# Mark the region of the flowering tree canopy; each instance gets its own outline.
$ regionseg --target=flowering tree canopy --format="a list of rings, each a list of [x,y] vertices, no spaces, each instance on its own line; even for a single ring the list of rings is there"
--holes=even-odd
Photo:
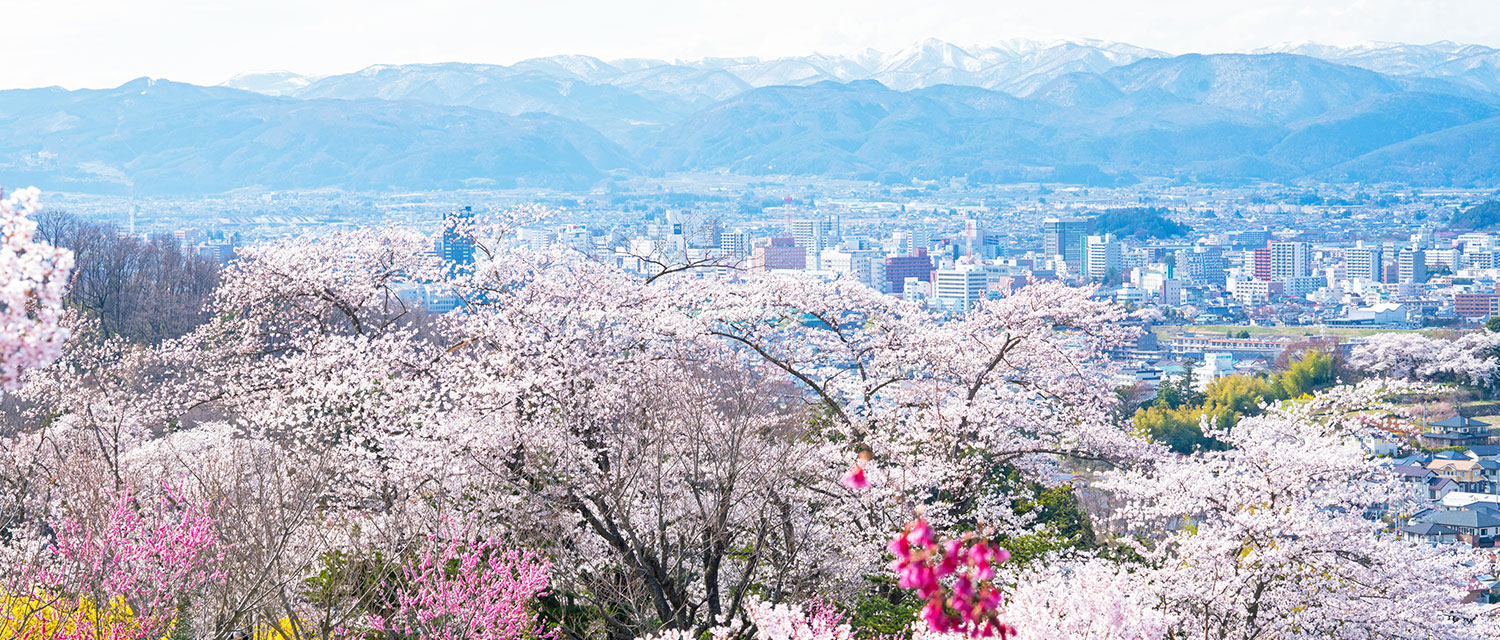
[[[1374,382],[1274,406],[1226,431],[1203,426],[1228,449],[1178,456],[1136,434],[1118,409],[1107,354],[1138,332],[1123,310],[1085,290],[1040,281],[950,318],[852,282],[669,267],[646,279],[576,253],[528,250],[480,237],[481,261],[461,269],[442,265],[420,233],[364,230],[252,247],[227,269],[202,326],[147,347],[95,337],[83,323],[54,364],[34,369],[17,395],[20,420],[0,437],[0,516],[6,529],[34,531],[84,502],[100,513],[115,507],[96,488],[152,487],[179,478],[184,502],[216,508],[210,536],[215,559],[209,579],[172,582],[196,628],[217,637],[266,631],[300,640],[374,631],[448,638],[517,638],[549,633],[608,638],[730,636],[848,640],[857,630],[835,609],[789,606],[816,597],[905,608],[920,637],[1283,638],[1479,637],[1489,629],[1460,598],[1476,567],[1473,555],[1394,538],[1382,513],[1399,512],[1408,496],[1350,439],[1362,417],[1406,387]],[[1106,533],[1103,548],[1008,555],[1005,542],[1051,534],[1023,486],[1096,496],[1088,516]],[[1366,344],[1372,369],[1399,376],[1490,381],[1488,337],[1463,337],[1443,364],[1412,346]],[[434,290],[462,300],[460,312],[431,315],[418,302]],[[469,526],[457,534],[438,525],[457,512]]]
[[[40,191],[30,188],[13,192],[9,197],[0,198],[0,282],[0,390],[11,390],[19,386],[22,374],[29,369],[46,364],[57,357],[69,333],[60,325],[63,314],[62,298],[67,286],[72,263],[71,252],[32,239],[37,223],[30,217],[35,211]]]

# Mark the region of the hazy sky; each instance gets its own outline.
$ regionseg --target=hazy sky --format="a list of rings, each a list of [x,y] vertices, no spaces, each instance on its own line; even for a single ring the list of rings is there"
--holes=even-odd
[[[288,70],[313,75],[348,72],[373,64],[452,61],[502,63],[561,53],[582,53],[608,59],[626,57],[697,58],[706,56],[789,55],[811,52],[844,53],[868,48],[895,50],[930,36],[961,44],[981,44],[1015,38],[1092,38],[1122,41],[1176,53],[1238,51],[1281,42],[1309,40],[1341,45],[1366,40],[1418,42],[1449,40],[1500,46],[1500,0],[780,0],[697,2],[685,0],[400,0],[0,0],[0,88],[61,85],[69,88],[114,86],[141,75],[212,85],[242,71]]]

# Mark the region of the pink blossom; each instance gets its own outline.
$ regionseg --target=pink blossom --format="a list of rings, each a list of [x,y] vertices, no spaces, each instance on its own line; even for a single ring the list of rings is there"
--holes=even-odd
[[[373,629],[437,640],[496,640],[549,639],[555,636],[555,630],[543,630],[532,608],[537,597],[546,593],[551,564],[531,552],[504,550],[493,540],[472,544],[463,542],[471,537],[465,530],[434,538],[402,572],[408,585],[400,590],[391,604],[394,614],[388,618],[371,616],[367,620]]]
[[[893,566],[897,574],[899,587],[914,590],[919,597],[927,601],[919,616],[932,633],[958,633],[971,637],[1005,636],[1010,634],[1010,628],[997,622],[1003,599],[992,581],[995,576],[994,565],[1010,559],[1008,552],[973,534],[935,543],[933,531],[925,519],[920,518],[908,524],[889,546],[897,557]],[[940,578],[956,574],[951,587],[945,587]]]
[[[868,488],[870,485],[866,476],[865,471],[860,463],[854,463],[842,479],[841,482],[847,488],[856,490]]]

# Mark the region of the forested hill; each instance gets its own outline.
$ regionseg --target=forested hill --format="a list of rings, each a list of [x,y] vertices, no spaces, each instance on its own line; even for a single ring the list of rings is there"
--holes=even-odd
[[[576,55],[534,60],[507,66],[459,64],[380,66],[329,78],[241,77],[225,88],[140,79],[112,89],[68,91],[56,88],[0,92],[0,179],[7,183],[33,183],[60,190],[150,193],[206,193],[245,187],[378,189],[530,186],[579,190],[614,174],[687,171],[814,175],[904,184],[916,180],[960,178],[980,184],[1040,181],[1102,186],[1127,185],[1146,178],[1215,183],[1254,181],[1389,181],[1416,185],[1495,186],[1500,174],[1500,81],[1471,75],[1415,74],[1323,53],[1323,58],[1284,52],[1174,56],[1100,43],[1063,50],[1036,47],[1026,54],[970,51],[928,42],[925,49],[859,62],[810,59],[769,63],[609,63]]]

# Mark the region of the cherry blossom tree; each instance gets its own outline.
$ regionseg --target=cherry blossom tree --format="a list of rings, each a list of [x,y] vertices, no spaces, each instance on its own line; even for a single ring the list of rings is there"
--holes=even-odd
[[[1375,515],[1403,496],[1349,438],[1359,417],[1402,388],[1373,384],[1274,407],[1216,436],[1232,448],[1178,457],[1132,434],[1116,410],[1107,353],[1137,332],[1121,309],[1083,289],[1036,282],[960,317],[944,317],[852,282],[660,266],[645,277],[575,253],[510,247],[504,223],[476,233],[480,260],[466,269],[444,269],[421,234],[363,229],[252,247],[225,273],[203,326],[151,348],[95,339],[71,341],[54,364],[34,369],[18,393],[26,416],[0,436],[7,523],[50,522],[89,487],[155,486],[164,478],[186,478],[182,492],[217,509],[217,578],[194,588],[193,626],[215,637],[273,627],[285,638],[322,640],[361,627],[369,614],[394,632],[451,637],[510,637],[542,632],[532,606],[545,587],[570,614],[570,636],[610,638],[728,636],[846,640],[855,633],[841,617],[792,604],[819,595],[844,603],[869,596],[895,558],[899,582],[931,605],[915,636],[994,635],[1127,638],[1467,637],[1486,630],[1459,601],[1471,556],[1394,538]],[[1040,531],[1004,481],[1011,476],[1053,487],[1072,477],[1105,500],[1095,516],[1114,533],[1107,551],[1000,564],[1005,538]],[[1478,337],[1449,341],[1366,347],[1372,371],[1488,385],[1491,346]],[[417,302],[424,286],[457,294],[464,310],[436,317]],[[460,535],[437,526],[456,513],[470,526]],[[416,565],[391,564],[420,548]]]
[[[1006,601],[1002,619],[1015,630],[1015,638],[1087,638],[1101,640],[1161,640],[1168,637],[1170,616],[1159,608],[1150,591],[1141,589],[1131,573],[1140,569],[1097,558],[1075,559],[1058,559],[1019,573]]]
[[[0,199],[0,235],[0,306],[0,390],[13,390],[20,385],[22,375],[28,370],[48,363],[57,357],[69,333],[60,323],[64,312],[62,301],[72,264],[72,253],[33,239],[36,223],[32,218],[39,196],[37,188],[14,191],[9,197]]]
[[[1116,576],[1133,584],[1166,619],[1173,638],[1286,638],[1483,637],[1494,630],[1472,623],[1476,607],[1461,602],[1478,555],[1397,538],[1375,514],[1411,498],[1354,440],[1363,411],[1388,409],[1381,399],[1410,389],[1377,381],[1354,388],[1338,388],[1305,402],[1278,404],[1262,415],[1242,420],[1231,430],[1214,433],[1231,447],[1188,457],[1165,457],[1145,467],[1122,471],[1098,484],[1126,501],[1116,513],[1138,537],[1143,564]],[[1138,621],[1143,638],[1158,633],[1159,621],[1143,616]]]
[[[1368,337],[1351,351],[1349,361],[1350,367],[1375,375],[1401,379],[1455,382],[1493,389],[1500,384],[1500,334],[1484,331],[1463,333],[1455,338],[1430,337],[1415,333],[1382,333]]]

